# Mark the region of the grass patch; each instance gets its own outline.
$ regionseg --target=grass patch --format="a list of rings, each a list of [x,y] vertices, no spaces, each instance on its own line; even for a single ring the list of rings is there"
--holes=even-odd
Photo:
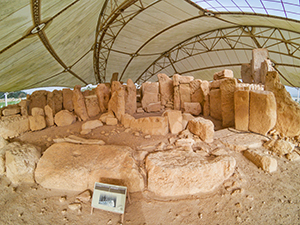
[[[21,100],[15,100],[17,101],[12,101],[8,102],[8,105],[18,104],[20,101]],[[5,102],[0,102],[0,108],[5,107]]]

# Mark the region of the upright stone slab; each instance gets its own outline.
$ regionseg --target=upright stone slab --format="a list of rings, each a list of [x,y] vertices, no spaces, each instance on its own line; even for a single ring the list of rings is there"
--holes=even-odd
[[[73,91],[69,89],[66,88],[62,90],[63,100],[63,108],[71,112],[72,111],[74,110],[73,102],[72,99],[73,95]]]
[[[191,102],[197,102],[202,103],[204,100],[203,92],[202,92],[200,87],[201,87],[202,80],[198,79],[194,80],[190,82],[191,92]]]
[[[247,90],[238,90],[234,92],[234,96],[235,116],[235,127],[237,130],[248,131],[249,123],[249,106],[250,102],[249,95],[249,91]]]
[[[21,112],[21,115],[24,116],[28,116],[29,113],[28,113],[30,101],[26,99],[22,100],[21,101],[19,104]]]
[[[111,85],[113,81],[118,81],[118,76],[120,75],[116,72],[117,73],[113,73],[111,79]]]
[[[158,97],[159,91],[159,83],[157,82],[152,82],[154,83],[149,82],[145,82],[144,84],[143,82],[141,89],[142,87],[142,101],[141,101],[143,109],[146,109],[147,105],[148,105],[151,103],[155,103],[159,102],[159,95]]]
[[[250,105],[249,126],[249,130],[253,132],[265,135],[272,129],[273,129],[276,123],[277,114],[276,111],[276,102],[275,97],[273,93],[269,91],[250,91]]]
[[[235,116],[234,113],[234,94],[237,83],[237,80],[234,78],[228,78],[222,82],[220,86],[221,94],[221,98],[222,118],[222,124],[223,128],[230,127],[234,127]]]
[[[119,122],[120,120],[121,122],[122,115],[126,114],[125,113],[125,92],[123,88],[120,88],[112,93],[112,96],[108,104],[108,109],[109,111],[113,111],[115,115]]]
[[[99,114],[100,113],[100,109],[98,103],[98,99],[96,95],[90,95],[85,97],[84,96],[86,108],[87,109],[87,113],[89,117],[93,117]]]
[[[72,113],[67,110],[62,110],[56,114],[54,118],[55,124],[58,126],[65,126],[70,125],[76,122],[76,118],[73,113]]]
[[[74,109],[75,114],[79,117],[84,121],[86,121],[89,117],[87,111],[83,94],[81,92],[81,87],[78,85],[77,85],[74,87],[72,101],[73,101]]]
[[[31,114],[31,110],[33,107],[37,107],[44,108],[46,104],[47,106],[47,93],[49,92],[42,90],[38,91],[36,91],[31,94],[28,99],[30,100],[29,111]]]
[[[209,143],[213,142],[214,130],[214,125],[211,120],[205,119],[201,117],[198,117],[193,119],[188,122],[188,127],[189,131],[196,135],[200,137],[200,139],[204,141],[205,142]]]
[[[111,93],[109,87],[106,85],[102,83],[100,85],[99,83],[95,89],[96,94],[98,98],[99,107],[100,109],[100,113],[102,113],[106,112],[108,108],[108,104],[110,97]]]
[[[111,86],[111,93],[114,94],[112,93],[120,89],[121,87],[122,89],[122,84],[118,81],[112,81]]]
[[[204,98],[202,103],[201,103],[203,115],[204,116],[206,117],[210,115],[210,110],[209,93],[210,89],[209,88],[209,82],[207,81],[202,81],[200,87],[203,97]]]
[[[221,90],[219,89],[212,89],[210,92],[210,116],[215,119],[221,121],[222,119],[222,115],[221,98]]]
[[[267,73],[265,85],[265,90],[272,91],[274,94],[276,99],[277,115],[277,122],[275,128],[283,137],[294,137],[300,135],[300,105],[292,99],[290,95],[285,88],[280,82],[279,75],[276,71],[272,71]]]
[[[252,66],[252,74],[254,82],[255,83],[261,83],[261,70],[262,62],[267,59],[268,59],[268,50],[263,48],[259,48],[257,49],[253,49],[252,52],[252,62],[251,60]]]
[[[49,127],[54,125],[54,119],[52,110],[50,106],[46,105],[44,109],[45,113],[45,118],[47,127]]]
[[[174,93],[173,82],[171,78],[170,78],[165,74],[158,74],[157,77],[158,77],[159,85],[159,89],[161,104],[166,107],[167,103],[175,101],[173,99]]]
[[[241,77],[243,82],[246,83],[252,83],[253,81],[252,75],[251,64],[249,63],[244,63],[246,64],[242,64],[241,67]]]
[[[271,71],[275,71],[275,70],[272,65],[272,61],[269,59],[267,59],[263,61],[261,65],[261,80],[262,84],[265,84],[265,80],[267,73]]]
[[[213,77],[214,80],[218,80],[226,78],[231,78],[235,77],[233,75],[233,71],[228,69],[225,69],[221,71],[215,73]]]
[[[232,175],[235,169],[236,162],[234,158],[230,156],[221,156],[209,161],[199,154],[191,151],[184,151],[172,150],[174,151],[152,153],[147,156],[145,164],[148,176],[148,189],[159,197],[176,197],[210,192],[219,186]]]
[[[53,92],[54,106],[55,109],[54,114],[55,114],[63,109],[63,95],[62,91],[58,90],[54,90]]]
[[[132,115],[136,112],[137,108],[137,102],[136,91],[136,87],[134,83],[131,79],[130,79],[127,80],[127,85],[125,87],[125,112],[131,115]]]
[[[202,112],[202,108],[200,103],[198,102],[184,102],[184,104],[183,108],[185,113],[190,113],[195,116],[197,116]]]
[[[182,115],[181,111],[177,110],[168,110],[163,113],[163,116],[166,116],[168,119],[169,129],[172,134],[177,134],[183,130],[182,121],[183,118]]]
[[[46,124],[45,117],[40,115],[35,115],[37,116],[29,116],[29,118],[30,130],[35,131],[44,129],[46,126]]]
[[[191,89],[189,84],[181,84],[179,85],[180,97],[180,101],[181,109],[185,108],[184,107],[184,102],[191,102]]]

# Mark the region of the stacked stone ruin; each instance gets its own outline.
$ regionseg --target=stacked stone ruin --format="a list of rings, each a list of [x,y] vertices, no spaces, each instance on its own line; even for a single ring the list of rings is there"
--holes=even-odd
[[[28,96],[17,105],[9,106],[1,109],[0,136],[5,139],[16,137],[25,132],[42,130],[48,127],[70,125],[78,121],[83,121],[81,134],[85,135],[104,124],[110,126],[120,124],[124,127],[141,132],[147,135],[165,135],[169,133],[185,137],[174,141],[174,145],[183,149],[169,152],[156,152],[149,155],[145,161],[149,190],[161,196],[168,195],[167,189],[173,188],[175,197],[178,193],[191,194],[213,190],[233,173],[235,166],[235,160],[231,157],[218,157],[207,165],[203,157],[194,152],[192,146],[197,142],[204,142],[208,144],[214,141],[215,126],[212,120],[219,121],[223,128],[235,128],[240,131],[248,131],[259,134],[272,136],[273,140],[265,144],[267,149],[271,149],[278,155],[292,157],[294,145],[289,145],[289,141],[299,142],[300,130],[300,105],[294,102],[279,79],[279,74],[274,70],[266,49],[255,49],[253,55],[251,63],[242,65],[241,70],[242,81],[235,78],[232,70],[226,69],[212,75],[213,81],[200,80],[190,76],[183,76],[176,74],[170,77],[165,74],[157,74],[158,82],[144,82],[138,90],[130,78],[125,85],[118,81],[116,72],[109,83],[98,84],[95,89],[82,92],[80,86],[75,86],[73,90],[67,88],[60,91],[37,91]],[[73,135],[59,140],[47,150],[43,157],[50,157],[40,160],[36,171],[35,178],[41,185],[47,188],[59,188],[46,171],[54,171],[65,180],[72,179],[72,174],[68,171],[59,170],[59,162],[55,156],[60,149],[67,149],[71,153],[75,144],[94,144],[99,147],[83,147],[80,149],[84,154],[76,156],[79,161],[78,171],[85,167],[79,159],[86,163],[89,158],[84,156],[88,148],[92,158],[104,154],[112,149],[125,157],[129,162],[116,162],[120,167],[114,176],[120,179],[123,164],[128,166],[125,179],[127,179],[132,190],[142,191],[144,187],[144,182],[133,158],[128,154],[131,150],[124,147],[108,146],[101,140],[87,140]],[[260,167],[269,172],[275,171],[277,167],[277,161],[269,155],[250,149],[243,149],[246,157]],[[198,171],[199,176],[208,171],[216,177],[216,183],[210,183],[210,179],[199,179],[192,185],[182,186],[181,177],[189,177],[191,170]],[[88,179],[78,182],[78,186],[73,184],[71,190],[81,190],[92,185],[89,180],[97,180],[97,174],[93,174]],[[96,166],[92,165],[90,169],[103,173],[109,170],[102,162]],[[187,166],[183,168],[179,162],[183,156],[193,162],[194,167]],[[174,186],[170,187],[167,182],[160,183],[163,175],[167,181],[172,176]],[[65,153],[65,158],[74,159],[72,154]],[[169,160],[174,162],[175,167],[169,168]],[[37,150],[31,154],[35,156],[41,153]],[[218,178],[219,174],[225,175]],[[70,143],[60,143],[66,141]]]

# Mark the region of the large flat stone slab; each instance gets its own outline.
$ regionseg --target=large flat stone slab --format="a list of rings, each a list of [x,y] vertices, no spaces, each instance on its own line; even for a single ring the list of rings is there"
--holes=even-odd
[[[223,156],[208,160],[204,157],[194,152],[180,151],[175,150],[170,152],[159,152],[150,154],[146,159],[146,167],[148,174],[148,189],[159,197],[176,197],[210,192],[212,191],[232,175],[235,169],[236,162],[234,158],[230,156]]]
[[[102,179],[116,179],[121,180],[123,184],[127,186],[129,191],[132,192],[142,191],[144,187],[144,182],[143,178],[139,172],[135,160],[131,157],[130,148],[125,146],[118,146],[108,145],[104,146],[94,145],[83,145],[67,143],[56,143],[47,149],[38,163],[35,173],[36,182],[45,188],[66,190],[73,191],[83,191],[87,189],[92,190],[95,182],[99,182]]]

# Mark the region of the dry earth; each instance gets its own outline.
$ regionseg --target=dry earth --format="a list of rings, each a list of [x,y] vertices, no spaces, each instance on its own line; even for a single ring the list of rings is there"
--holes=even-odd
[[[234,156],[237,162],[235,173],[216,190],[212,193],[177,199],[160,199],[147,192],[130,194],[130,202],[127,201],[124,224],[160,224],[164,225],[169,224],[300,224],[300,198],[299,194],[300,186],[300,162],[291,162],[283,158],[278,158],[278,170],[271,174],[265,172],[258,168],[244,157],[241,152],[233,150],[236,140],[242,136],[244,141],[250,143],[264,138],[257,135],[232,132],[228,130],[217,131],[216,137],[230,137],[234,144],[225,146],[220,140],[209,145],[203,144],[202,149],[210,151],[217,147],[227,150],[230,155]],[[120,224],[120,215],[95,209],[93,214],[90,213],[91,209],[90,202],[82,203],[82,210],[69,210],[69,204],[74,202],[78,193],[45,189],[38,185],[22,185],[14,187],[6,177],[2,176],[0,180],[0,224],[88,224]],[[140,146],[154,145],[163,142],[168,143],[168,138],[175,135],[161,136],[155,136],[145,139],[143,134],[126,130],[121,126],[104,126],[93,130],[91,134],[80,136],[88,138],[102,139],[108,144],[127,145],[133,149],[133,154],[140,151]],[[71,134],[79,135],[82,121],[66,127],[53,127],[41,131],[25,133],[16,140],[9,140],[30,143],[40,147],[44,150],[52,144],[54,138],[65,137]]]

